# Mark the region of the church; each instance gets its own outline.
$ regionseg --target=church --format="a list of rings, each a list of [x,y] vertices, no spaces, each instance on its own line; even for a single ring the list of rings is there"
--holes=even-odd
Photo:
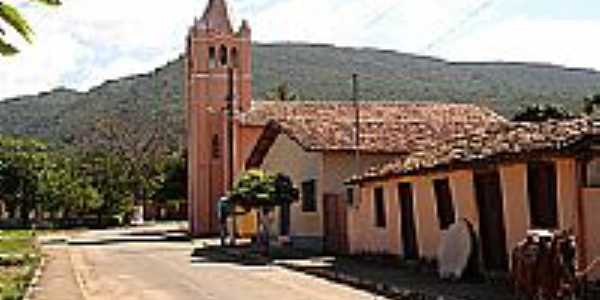
[[[347,209],[345,204],[351,193],[344,187],[344,180],[352,176],[426,146],[450,134],[465,131],[491,123],[506,122],[503,118],[491,110],[470,104],[388,101],[362,103],[359,107],[359,135],[356,131],[357,110],[351,101],[295,101],[283,102],[254,100],[252,92],[252,33],[249,23],[245,20],[237,30],[231,25],[226,0],[210,0],[201,18],[195,21],[187,36],[186,59],[186,71],[187,139],[189,163],[189,231],[194,236],[204,236],[217,233],[219,229],[216,208],[218,199],[227,193],[239,173],[248,168],[262,168],[269,172],[282,172],[291,176],[297,186],[301,188],[301,202],[278,216],[280,225],[276,232],[320,245],[329,243],[345,249]],[[360,153],[360,163],[356,165],[356,152]]]

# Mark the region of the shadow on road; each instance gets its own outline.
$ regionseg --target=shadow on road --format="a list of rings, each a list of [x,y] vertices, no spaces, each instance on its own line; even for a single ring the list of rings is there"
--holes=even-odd
[[[191,256],[191,263],[232,263],[245,266],[264,266],[278,264],[282,261],[293,260],[304,260],[313,259],[315,256],[311,253],[295,251],[289,249],[273,247],[270,251],[269,256],[262,255],[255,247],[249,244],[239,245],[241,246],[229,247],[224,247],[213,245],[207,245],[203,247],[193,249]]]
[[[436,300],[440,299],[449,300],[515,300],[506,282],[487,282],[483,281],[459,282],[440,280],[433,268],[419,264],[411,264],[392,257],[383,258],[342,256],[338,257],[328,257],[306,254],[296,251],[285,249],[274,249],[269,257],[262,256],[249,246],[244,246],[232,248],[225,248],[218,246],[208,246],[194,249],[191,260],[192,264],[215,263],[222,263],[235,264],[243,266],[262,266],[275,265],[330,281],[350,286],[392,299],[411,300],[409,299]]]
[[[286,267],[301,272],[345,284],[381,295],[391,299],[435,299],[456,300],[460,299],[471,300],[485,299],[490,300],[511,300],[516,299],[512,294],[508,285],[504,282],[487,282],[483,280],[473,281],[454,281],[440,280],[434,268],[416,263],[412,264],[392,257],[381,258],[365,257],[353,257],[341,256],[331,261],[329,266],[318,266],[287,264]]]
[[[185,231],[181,230],[121,230],[116,232],[106,231],[95,231],[73,236],[51,236],[40,239],[42,245],[60,245],[85,246],[97,246],[121,244],[130,244],[141,243],[145,244],[164,243],[189,243],[191,240]]]

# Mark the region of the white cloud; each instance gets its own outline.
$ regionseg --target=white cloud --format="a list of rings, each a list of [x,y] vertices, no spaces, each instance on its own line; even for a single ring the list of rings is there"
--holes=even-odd
[[[28,94],[63,86],[84,90],[88,89],[109,79],[148,71],[175,58],[182,52],[186,32],[194,17],[202,13],[206,0],[178,0],[176,5],[166,1],[128,0],[108,0],[104,1],[90,0],[66,0],[61,8],[51,9],[34,5],[23,4],[23,12],[36,31],[35,43],[28,46],[12,33],[8,38],[18,44],[23,51],[17,56],[0,58],[0,98],[23,94]]]
[[[593,40],[600,35],[600,20],[559,20],[533,19],[522,17],[515,17],[478,32],[457,42],[445,55],[453,60],[476,61],[514,61],[539,62],[559,64],[571,67],[593,68],[600,69],[600,45]]]
[[[63,86],[85,90],[106,80],[148,71],[173,59],[182,52],[187,29],[195,17],[201,15],[207,0],[152,1],[148,0],[69,0],[59,9],[50,9],[23,3],[25,15],[31,22],[37,33],[34,45],[19,44],[24,51],[16,57],[0,58],[0,99],[21,94],[28,94]],[[422,52],[428,44],[446,36],[448,30],[461,24],[468,14],[488,0],[228,0],[235,7],[233,15],[237,22],[243,18],[248,19],[252,25],[255,41],[306,41],[351,46],[388,48],[406,52]],[[594,55],[600,51],[600,44],[590,42],[600,31],[600,21],[548,20],[509,16],[499,22],[488,16],[493,7],[448,39],[442,39],[440,44],[427,53],[456,60],[496,60],[545,61],[577,67],[594,67],[600,69],[600,60]],[[19,41],[12,34],[10,40]]]
[[[427,44],[448,27],[454,24],[464,17],[465,11],[471,9],[483,0],[455,0],[451,1],[431,0],[408,1],[394,0],[341,0],[333,1],[311,0],[289,0],[279,1],[256,15],[252,23],[257,39],[271,41],[292,40],[309,41],[351,46],[363,46],[401,49],[405,51],[414,51]]]

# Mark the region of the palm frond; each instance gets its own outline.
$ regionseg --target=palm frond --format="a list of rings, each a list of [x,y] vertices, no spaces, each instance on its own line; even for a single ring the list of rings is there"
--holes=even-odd
[[[54,6],[58,6],[62,4],[61,0],[29,0],[32,2],[36,2],[41,3],[47,5]]]
[[[4,21],[18,32],[23,38],[29,42],[31,42],[31,38],[33,34],[33,31],[26,20],[17,9],[12,6],[5,3],[0,3],[0,19]]]
[[[0,37],[0,55],[13,55],[18,53],[18,51],[15,47],[10,44],[9,44],[6,42]]]

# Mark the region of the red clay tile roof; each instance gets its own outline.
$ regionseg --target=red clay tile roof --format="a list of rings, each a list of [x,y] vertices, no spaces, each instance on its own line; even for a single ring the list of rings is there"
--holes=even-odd
[[[348,180],[352,182],[375,180],[395,176],[409,175],[452,165],[478,162],[496,159],[515,157],[526,154],[534,154],[540,151],[549,152],[561,152],[583,140],[587,137],[600,135],[600,122],[584,119],[578,119],[569,121],[552,121],[541,123],[500,123],[484,128],[479,129],[469,134],[456,134],[444,140],[439,141],[431,147],[423,147],[407,156],[385,165],[373,168],[361,177]]]
[[[436,140],[461,132],[467,132],[496,123],[506,123],[505,119],[489,109],[469,104],[453,104],[429,102],[369,102],[360,104],[361,127],[360,132],[360,148],[362,152],[381,153],[410,153],[421,145],[430,145]],[[256,125],[264,125],[269,121],[276,121],[278,125],[277,129],[286,134],[308,151],[342,151],[355,150],[354,136],[355,122],[355,109],[351,102],[318,102],[255,102],[252,110],[241,117],[241,123],[247,126]]]

